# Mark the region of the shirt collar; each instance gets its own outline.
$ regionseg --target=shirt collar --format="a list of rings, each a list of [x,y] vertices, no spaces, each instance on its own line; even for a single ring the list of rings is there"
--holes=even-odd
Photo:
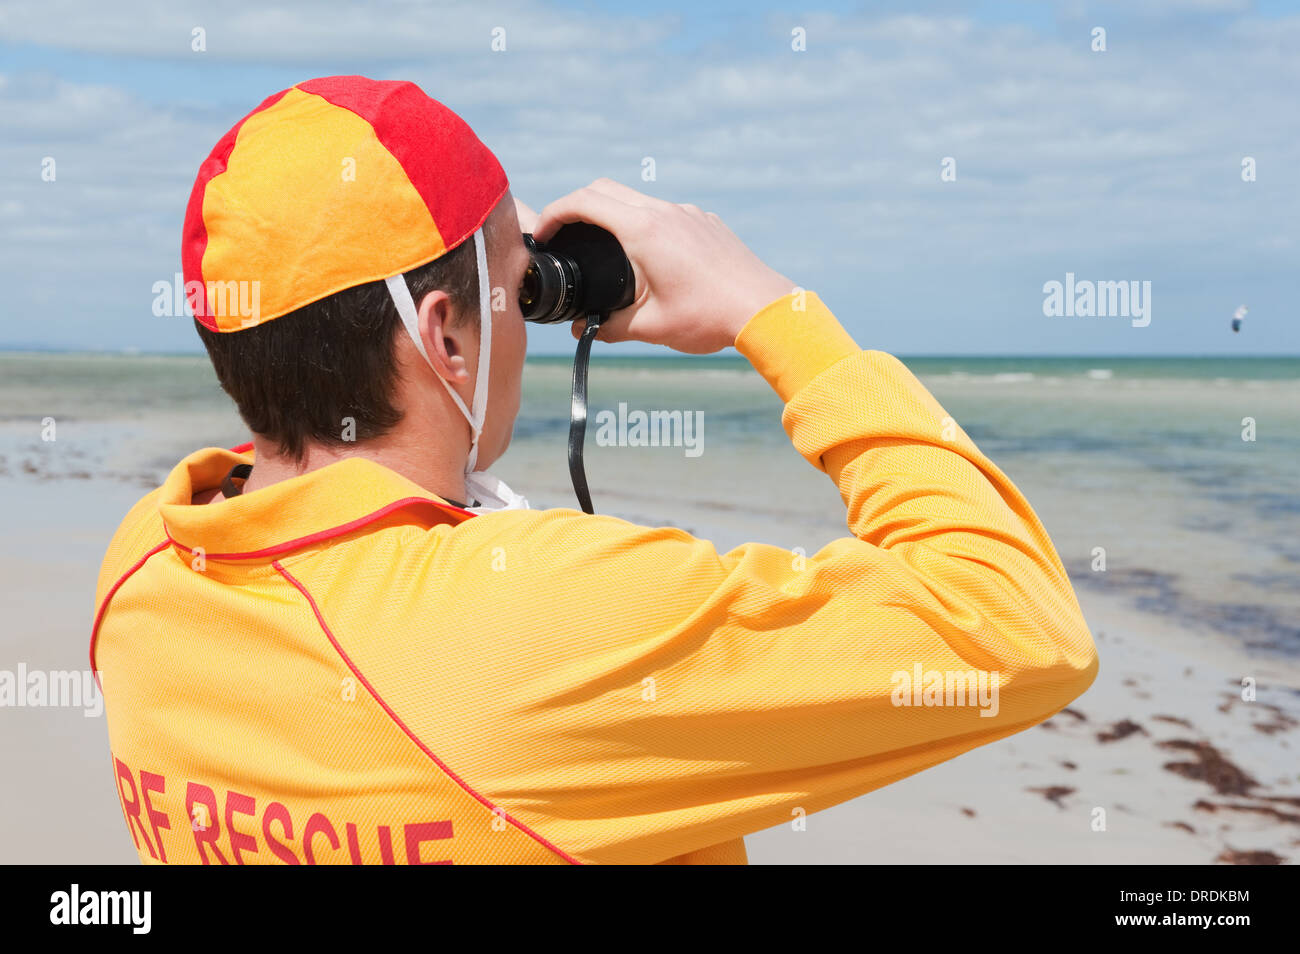
[[[209,447],[189,455],[173,469],[161,488],[159,512],[171,543],[182,552],[193,552],[201,548],[206,559],[269,559],[348,533],[385,518],[427,527],[442,523],[459,523],[472,516],[384,466],[366,458],[352,457],[247,494],[203,504],[191,504],[193,495],[218,488],[233,465],[254,462],[252,450],[242,453]]]

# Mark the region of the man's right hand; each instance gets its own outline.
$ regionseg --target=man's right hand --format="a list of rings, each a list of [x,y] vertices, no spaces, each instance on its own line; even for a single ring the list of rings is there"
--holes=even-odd
[[[565,223],[584,221],[603,227],[617,237],[632,264],[636,282],[636,299],[627,308],[614,312],[602,326],[598,338],[603,341],[639,341],[665,345],[683,353],[709,354],[733,345],[740,329],[764,306],[794,290],[794,283],[762,262],[714,213],[705,213],[694,205],[672,203],[647,195],[604,177],[589,185],[551,203],[542,210],[533,233],[540,242],[548,239]],[[574,322],[575,337],[585,322]]]

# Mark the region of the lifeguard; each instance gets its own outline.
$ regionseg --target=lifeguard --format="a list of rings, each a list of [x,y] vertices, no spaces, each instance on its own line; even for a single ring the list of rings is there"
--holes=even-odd
[[[637,300],[602,326],[602,339],[648,341],[695,354],[736,346],[785,402],[782,422],[797,452],[836,483],[846,505],[846,535],[810,557],[758,542],[725,553],[685,532],[565,509],[537,510],[486,472],[507,449],[518,406],[526,339],[517,294],[530,260],[503,168],[460,118],[411,84],[331,76],[272,95],[221,139],[201,166],[185,219],[182,258],[186,281],[259,280],[260,320],[250,323],[199,313],[196,323],[219,378],[253,435],[245,448],[197,448],[127,514],[103,561],[91,647],[92,669],[102,670],[111,749],[126,825],[145,863],[745,863],[744,835],[841,803],[1049,718],[1086,689],[1098,671],[1094,644],[1052,543],[1026,500],[897,358],[858,346],[823,302],[762,262],[714,215],[601,180],[548,206],[525,226],[543,241],[565,222],[586,220],[615,233],[636,270]],[[896,705],[894,674],[913,670],[995,679],[997,706]]]

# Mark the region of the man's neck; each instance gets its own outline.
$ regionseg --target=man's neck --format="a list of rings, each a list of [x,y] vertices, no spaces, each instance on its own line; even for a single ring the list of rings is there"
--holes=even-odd
[[[433,442],[425,443],[397,432],[378,439],[346,446],[307,444],[301,462],[279,455],[275,443],[254,435],[255,464],[242,490],[245,494],[322,468],[351,457],[362,457],[386,467],[449,502],[467,503],[464,472],[468,449],[451,454],[440,453],[438,445]]]

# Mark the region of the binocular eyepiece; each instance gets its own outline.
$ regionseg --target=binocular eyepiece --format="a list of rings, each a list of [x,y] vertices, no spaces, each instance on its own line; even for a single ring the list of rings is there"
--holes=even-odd
[[[635,296],[635,280],[631,264],[614,235],[601,227],[583,221],[563,225],[548,242],[537,242],[529,232],[522,236],[531,256],[520,293],[520,306],[525,320],[540,323],[554,323],[578,320],[593,314],[606,315],[631,304]]]

